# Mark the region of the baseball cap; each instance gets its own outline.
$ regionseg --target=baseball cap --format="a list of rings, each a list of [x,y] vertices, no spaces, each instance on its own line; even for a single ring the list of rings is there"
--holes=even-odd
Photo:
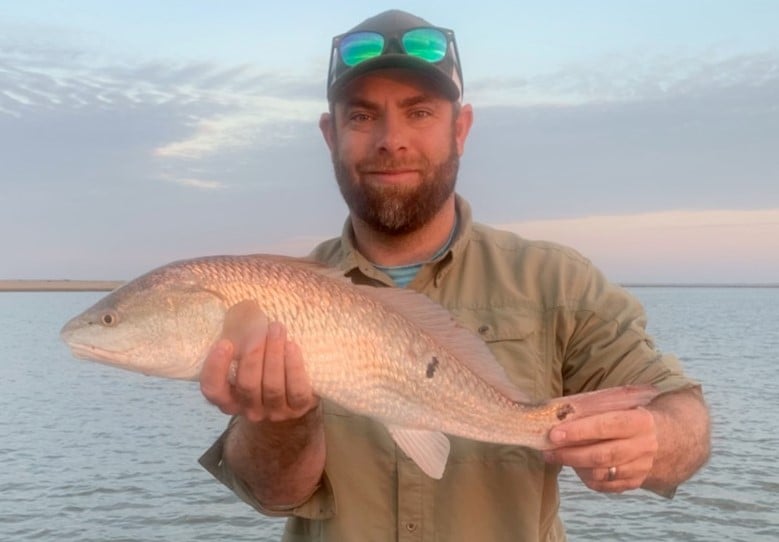
[[[453,101],[462,99],[463,86],[461,69],[453,30],[434,26],[422,18],[400,10],[389,10],[367,19],[347,32],[333,38],[328,79],[327,95],[328,101],[333,101],[347,84],[362,75],[374,70],[392,68],[403,68],[416,71],[427,77]]]

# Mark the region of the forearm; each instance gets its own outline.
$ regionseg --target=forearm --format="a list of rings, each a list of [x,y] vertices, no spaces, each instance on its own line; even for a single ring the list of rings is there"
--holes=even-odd
[[[322,410],[321,404],[298,419],[279,422],[264,421],[255,423],[239,417],[230,430],[225,441],[224,458],[232,473],[244,483],[262,505],[271,508],[292,506],[300,503],[313,493],[321,479],[325,462],[325,443]]]
[[[708,460],[710,452],[710,424],[708,412],[699,387],[659,396],[646,408],[654,415],[658,447],[652,467],[642,487],[664,494],[672,493],[677,486],[689,478]]]

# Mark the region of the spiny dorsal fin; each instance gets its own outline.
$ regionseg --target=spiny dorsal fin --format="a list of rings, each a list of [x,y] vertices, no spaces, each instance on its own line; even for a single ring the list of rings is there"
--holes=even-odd
[[[342,281],[350,282],[345,276],[343,271],[320,262],[309,258],[288,256],[271,254],[252,254],[245,257],[251,259],[256,259],[267,262],[273,262],[294,267],[312,272],[334,279]]]

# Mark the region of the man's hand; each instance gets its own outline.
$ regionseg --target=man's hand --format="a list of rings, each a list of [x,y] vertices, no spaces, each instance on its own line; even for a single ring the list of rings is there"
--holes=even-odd
[[[278,322],[270,323],[254,301],[244,301],[233,306],[226,315],[222,337],[212,348],[201,371],[200,384],[203,395],[225,413],[238,416],[226,436],[222,456],[225,463],[236,477],[242,480],[261,504],[269,509],[279,507],[285,509],[305,501],[318,487],[325,464],[325,443],[323,417],[306,372],[300,349],[292,342],[287,340],[285,328]]]
[[[550,440],[561,447],[543,454],[546,461],[571,466],[588,487],[601,492],[620,492],[641,487],[671,498],[679,484],[690,478],[708,459],[710,452],[710,422],[708,412],[699,386],[660,395],[644,408],[606,413],[576,420],[559,425],[550,432]]]
[[[641,487],[651,471],[658,448],[658,441],[654,416],[645,408],[617,411],[592,416],[561,424],[550,431],[550,441],[562,447],[543,453],[547,462],[571,466],[587,487],[597,491],[616,493]]]
[[[314,395],[306,373],[300,350],[295,343],[287,340],[285,328],[278,322],[269,323],[265,315],[253,301],[243,301],[232,307],[226,314],[222,337],[214,346],[205,361],[200,378],[201,391],[206,398],[227,414],[239,415],[251,422],[269,421],[276,422],[299,418],[318,405],[318,398]]]

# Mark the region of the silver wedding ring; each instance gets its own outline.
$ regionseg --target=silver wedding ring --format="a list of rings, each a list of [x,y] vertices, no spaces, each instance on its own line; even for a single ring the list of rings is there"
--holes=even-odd
[[[612,466],[608,468],[607,481],[611,482],[615,480],[617,476],[617,468],[616,466]]]

